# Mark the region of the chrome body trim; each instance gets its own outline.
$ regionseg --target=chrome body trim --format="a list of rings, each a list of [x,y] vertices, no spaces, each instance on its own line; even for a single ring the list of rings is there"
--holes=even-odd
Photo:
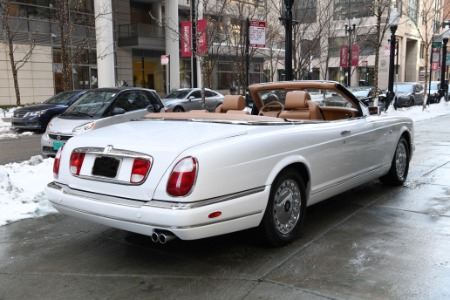
[[[111,196],[78,190],[73,189],[66,185],[54,181],[46,185],[50,188],[60,190],[65,194],[85,198],[90,200],[138,208],[145,206],[148,207],[165,209],[176,210],[184,210],[193,209],[227,201],[257,193],[264,191],[265,187],[259,187],[235,193],[212,198],[202,200],[193,202],[181,202],[157,200],[151,200],[145,201],[113,196]]]

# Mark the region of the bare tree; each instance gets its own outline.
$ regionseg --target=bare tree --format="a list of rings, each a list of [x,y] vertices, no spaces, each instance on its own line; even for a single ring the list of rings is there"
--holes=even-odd
[[[36,44],[35,41],[35,32],[29,32],[28,40],[28,44],[16,43],[15,38],[17,32],[17,28],[14,28],[14,21],[11,17],[11,0],[0,0],[0,15],[2,27],[3,37],[6,45],[13,77],[13,80],[16,98],[16,105],[20,106],[21,104],[20,87],[19,89],[18,73],[21,67],[22,67],[28,62],[31,57]]]
[[[76,42],[74,40],[76,35],[77,25],[81,20],[73,20],[74,16],[72,12],[80,11],[84,4],[84,0],[60,0],[58,4],[55,16],[58,22],[60,43],[60,60],[62,64],[62,74],[63,90],[69,90],[73,89],[73,80],[72,75],[74,66],[82,62],[84,54],[91,48],[94,33],[93,26],[93,19],[88,19],[84,20],[88,26],[78,27],[84,30],[82,38],[78,32]]]

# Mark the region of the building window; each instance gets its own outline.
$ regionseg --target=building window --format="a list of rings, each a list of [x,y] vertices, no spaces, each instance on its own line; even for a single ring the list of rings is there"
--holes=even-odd
[[[315,0],[300,0],[298,3],[297,8],[295,11],[295,17],[294,15],[295,20],[302,24],[316,23],[317,17],[316,19],[317,13],[317,1]]]
[[[418,7],[419,5],[418,0],[409,0],[408,3],[408,17],[416,24],[417,24],[418,12]]]
[[[357,18],[369,17],[373,16],[373,9],[372,11],[373,4],[373,0],[334,0],[334,20],[344,20],[348,19]]]

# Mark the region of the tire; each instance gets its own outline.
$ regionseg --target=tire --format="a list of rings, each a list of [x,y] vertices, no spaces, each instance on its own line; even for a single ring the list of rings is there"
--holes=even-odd
[[[409,107],[411,107],[415,105],[414,99],[411,99],[409,103]]]
[[[181,107],[178,106],[174,108],[173,111],[174,112],[184,112],[184,109]]]
[[[397,145],[396,149],[391,165],[391,167],[388,173],[380,178],[380,181],[385,184],[398,186],[403,184],[406,180],[408,174],[410,157],[410,152],[409,145],[405,137],[401,137]]]
[[[299,174],[292,169],[287,169],[279,174],[272,185],[268,202],[261,225],[264,236],[267,242],[271,245],[276,247],[285,245],[293,241],[299,234],[305,219],[306,211],[306,192],[303,180]]]

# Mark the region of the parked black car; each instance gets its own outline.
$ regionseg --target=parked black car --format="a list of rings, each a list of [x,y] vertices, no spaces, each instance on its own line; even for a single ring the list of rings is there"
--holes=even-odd
[[[87,91],[85,90],[73,90],[59,93],[43,102],[44,103],[35,104],[16,109],[13,113],[11,124],[13,129],[28,130],[45,131],[48,123],[53,117],[62,113],[82,95]]]
[[[396,90],[396,103],[397,107],[408,107],[416,105],[421,105],[423,102],[423,85],[417,82],[406,82],[404,83],[398,83],[394,84],[394,90]]]

